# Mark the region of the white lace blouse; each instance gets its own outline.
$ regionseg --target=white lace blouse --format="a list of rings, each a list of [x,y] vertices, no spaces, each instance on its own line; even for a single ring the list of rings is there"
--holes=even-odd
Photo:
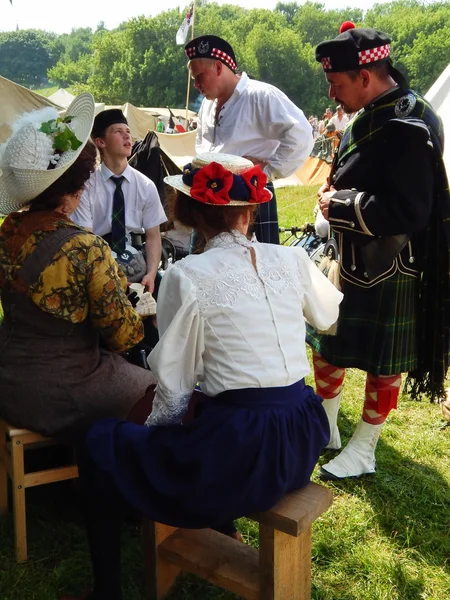
[[[179,423],[184,414],[194,387],[198,382],[203,392],[211,397],[227,390],[254,387],[274,387],[291,385],[309,373],[305,341],[305,318],[319,330],[327,330],[337,319],[342,295],[317,268],[302,248],[286,247],[249,241],[239,232],[219,234],[209,241],[203,255],[191,255],[169,267],[164,276],[159,290],[157,315],[160,340],[149,358],[149,364],[158,382],[152,412],[147,421],[147,425]],[[252,266],[250,248],[254,247],[257,271]]]

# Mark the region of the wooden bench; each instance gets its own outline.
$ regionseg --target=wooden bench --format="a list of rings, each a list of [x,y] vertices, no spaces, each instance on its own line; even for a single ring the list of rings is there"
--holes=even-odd
[[[24,562],[28,559],[27,550],[26,509],[25,490],[30,487],[61,481],[78,477],[78,469],[76,465],[69,465],[25,474],[24,463],[24,450],[50,445],[56,443],[52,440],[25,429],[17,429],[0,419],[0,516],[8,511],[8,502],[7,485],[8,475],[11,479],[12,489],[15,547],[17,562]]]
[[[312,523],[331,506],[333,498],[331,490],[311,482],[306,488],[288,494],[271,510],[249,517],[259,523],[259,550],[210,529],[194,530],[173,528],[150,520],[144,520],[144,538],[147,600],[162,600],[171,590],[180,571],[188,572],[230,591],[247,600],[307,600],[311,598],[311,535]]]

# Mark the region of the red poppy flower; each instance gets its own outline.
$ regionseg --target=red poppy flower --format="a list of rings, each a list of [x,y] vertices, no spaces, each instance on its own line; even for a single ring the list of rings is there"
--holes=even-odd
[[[227,170],[220,164],[215,162],[211,162],[200,169],[196,172],[193,178],[193,184],[191,188],[191,197],[204,203],[217,204],[227,204],[230,202],[229,193],[233,183],[233,174]]]
[[[261,203],[268,202],[271,198],[271,194],[265,187],[267,183],[267,177],[263,171],[262,171],[260,166],[254,166],[254,167],[243,172],[242,176],[250,192],[250,196],[249,203]]]

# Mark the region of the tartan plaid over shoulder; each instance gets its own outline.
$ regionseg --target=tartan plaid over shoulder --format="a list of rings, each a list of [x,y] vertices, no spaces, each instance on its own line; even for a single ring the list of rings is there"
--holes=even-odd
[[[450,329],[450,192],[443,157],[443,128],[442,121],[425,99],[412,90],[407,90],[402,99],[410,103],[407,113],[408,118],[421,120],[428,128],[432,142],[435,160],[434,169],[434,202],[430,218],[425,231],[423,251],[423,268],[420,284],[417,321],[418,367],[409,372],[406,387],[413,398],[418,399],[423,393],[433,401],[444,398],[444,383],[449,361]],[[371,141],[389,120],[402,118],[402,107],[397,96],[393,100],[363,109],[346,128],[338,152],[337,163],[366,143]]]

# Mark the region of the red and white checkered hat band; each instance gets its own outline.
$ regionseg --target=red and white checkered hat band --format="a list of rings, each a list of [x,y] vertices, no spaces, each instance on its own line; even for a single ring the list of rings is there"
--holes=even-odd
[[[371,63],[387,58],[390,54],[390,43],[382,46],[369,49],[358,52],[359,64],[360,65]]]
[[[186,48],[186,54],[189,59],[192,59],[196,54],[196,50],[195,46],[191,46],[191,47]]]
[[[233,70],[236,70],[236,64],[232,58],[228,54],[221,50],[216,48],[212,48],[211,56],[219,59],[226,64]]]
[[[331,58],[329,57],[324,57],[321,59],[321,63],[324,70],[331,69]]]

